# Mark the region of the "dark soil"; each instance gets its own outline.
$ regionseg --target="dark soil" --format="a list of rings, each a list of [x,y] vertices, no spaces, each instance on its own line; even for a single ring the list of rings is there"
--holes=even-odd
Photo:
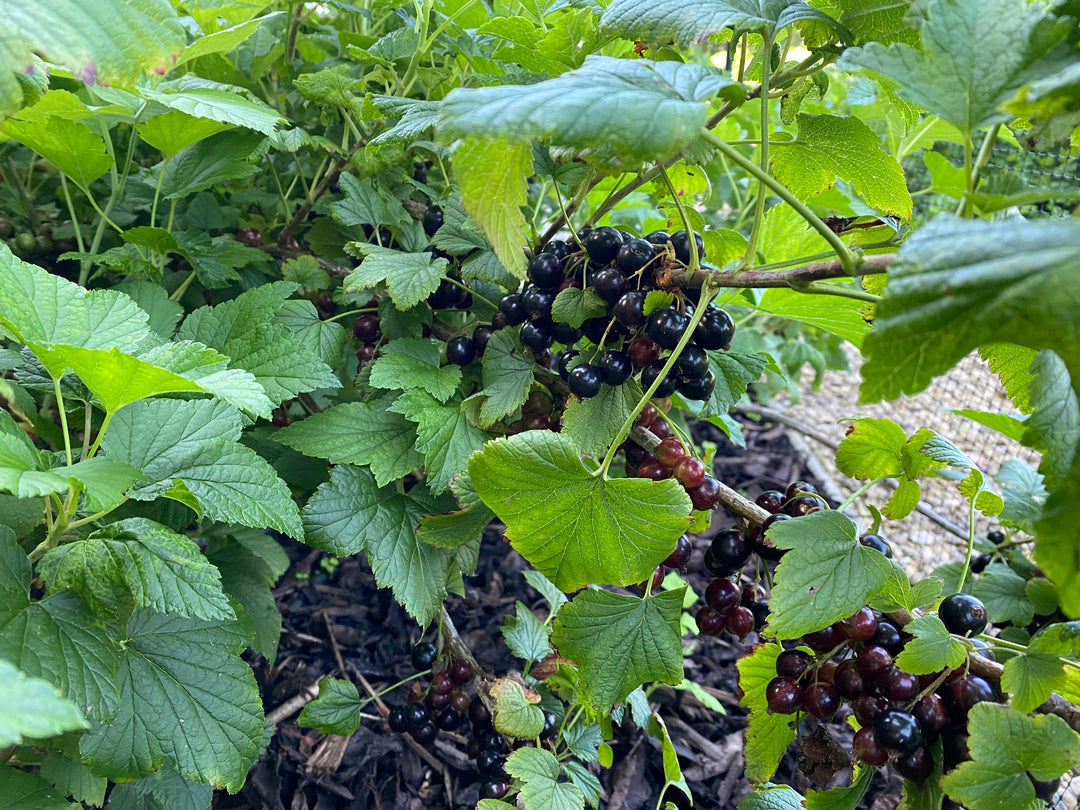
[[[276,590],[284,624],[278,656],[273,668],[260,658],[253,661],[268,715],[293,699],[295,708],[279,721],[273,738],[238,796],[216,795],[215,806],[221,810],[350,810],[360,808],[427,810],[476,807],[482,779],[469,755],[469,737],[441,731],[435,744],[424,749],[407,736],[389,731],[377,701],[366,704],[360,730],[347,740],[296,726],[300,695],[314,695],[312,688],[323,677],[349,678],[366,697],[414,674],[408,653],[421,634],[416,622],[396,604],[388,590],[379,590],[363,557],[334,561],[307,547],[295,545],[289,549],[295,564]],[[722,703],[727,714],[713,712],[688,693],[664,686],[652,692],[649,703],[665,720],[698,809],[730,810],[749,792],[742,754],[745,711],[738,705],[736,661],[757,638],[753,633],[744,642],[726,634],[697,640],[696,652],[686,660],[686,675]],[[497,525],[486,529],[477,575],[466,578],[466,596],[450,596],[446,607],[459,633],[482,667],[498,676],[520,667],[498,629],[519,600],[543,616],[547,605],[520,575],[527,563],[504,541]],[[750,425],[746,425],[747,450],[736,449],[708,424],[696,427],[720,447],[715,463],[717,477],[750,496],[807,476],[779,427]],[[664,781],[659,743],[626,721],[614,729],[612,768],[590,767],[604,785],[603,807],[613,810],[655,809]],[[892,810],[899,797],[899,781],[877,775],[861,809]],[[799,771],[798,746],[791,746],[773,780],[800,790],[821,786]],[[689,585],[700,595],[709,581],[701,556],[709,541],[694,537],[695,552],[684,573]],[[836,784],[848,784],[850,768],[826,766],[814,773]],[[828,725],[831,735],[847,746],[851,734],[842,720]],[[412,683],[383,696],[386,706],[404,703]],[[822,747],[808,740],[802,752],[805,770],[813,771],[806,758]],[[733,519],[718,512],[711,531],[734,524]],[[669,790],[665,798],[682,807],[689,806],[680,792]]]

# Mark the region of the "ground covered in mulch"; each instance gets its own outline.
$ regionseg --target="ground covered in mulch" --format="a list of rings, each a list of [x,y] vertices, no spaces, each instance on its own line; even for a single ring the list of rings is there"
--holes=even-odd
[[[295,725],[300,706],[322,677],[348,678],[358,685],[362,698],[414,674],[408,651],[420,637],[420,629],[385,590],[378,590],[366,562],[358,557],[327,565],[320,553],[296,544],[289,551],[295,563],[275,592],[285,621],[278,658],[273,667],[260,659],[253,661],[269,715],[279,719],[274,737],[238,796],[217,795],[218,810],[342,810],[358,808],[425,810],[475,807],[482,778],[469,755],[468,737],[442,731],[434,745],[425,748],[386,727],[378,700],[367,703],[360,730],[347,740]],[[733,809],[748,791],[742,753],[745,712],[737,703],[736,660],[756,638],[753,634],[743,642],[726,635],[701,640],[686,664],[686,674],[724,705],[724,715],[707,708],[689,693],[662,686],[651,693],[650,702],[666,722],[697,808]],[[521,666],[507,649],[499,629],[519,600],[542,615],[547,605],[520,575],[526,564],[493,526],[486,531],[476,575],[466,579],[466,597],[451,596],[446,607],[463,640],[483,667],[498,676]],[[746,424],[747,450],[739,450],[716,435],[700,437],[717,441],[716,475],[752,498],[763,489],[781,488],[794,479],[811,480],[779,427]],[[644,810],[656,807],[664,781],[659,743],[637,730],[628,719],[615,729],[613,766],[607,770],[591,764],[605,791],[602,806],[614,810]],[[879,773],[860,808],[893,809],[899,796],[899,780],[887,781]],[[774,781],[804,790],[816,784],[801,772],[794,745],[781,764]],[[701,594],[709,580],[701,561],[708,537],[698,537],[684,577]],[[386,705],[404,702],[410,687],[405,685],[382,697]],[[669,790],[665,798],[688,807],[679,792]],[[829,728],[842,740],[844,724],[834,722]],[[718,514],[712,530],[733,524]],[[834,778],[842,784],[851,772],[841,767]],[[812,755],[817,747],[808,743],[804,752]]]

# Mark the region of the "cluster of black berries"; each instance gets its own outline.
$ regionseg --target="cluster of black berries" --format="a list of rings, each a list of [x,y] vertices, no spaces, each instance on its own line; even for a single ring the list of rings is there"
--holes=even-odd
[[[373,313],[361,315],[353,322],[352,335],[361,344],[356,354],[360,368],[375,359],[380,339],[382,335],[379,317]]]
[[[895,659],[910,638],[893,621],[866,606],[850,617],[804,637],[801,642],[814,653],[801,648],[784,650],[776,659],[776,676],[765,689],[769,712],[789,715],[801,711],[821,720],[830,719],[847,702],[860,726],[852,741],[856,758],[871,766],[890,764],[906,779],[921,783],[934,771],[929,746],[940,738],[943,744],[945,772],[968,758],[966,720],[971,708],[979,702],[999,700],[993,686],[983,678],[968,672],[966,667],[924,675],[911,674],[896,666]],[[986,628],[986,610],[980,601],[966,594],[955,594],[942,601],[938,614],[951,634],[974,637]]]
[[[510,788],[510,780],[504,769],[506,758],[512,750],[512,740],[494,729],[491,714],[481,699],[469,696],[468,688],[475,675],[471,663],[465,660],[452,660],[441,666],[436,645],[423,640],[413,647],[410,656],[412,664],[418,672],[432,671],[429,682],[414,685],[405,704],[391,707],[387,720],[390,730],[409,734],[418,744],[432,748],[440,732],[456,733],[468,738],[467,749],[469,757],[474,759],[481,778],[480,798],[504,798]],[[557,731],[558,723],[554,713],[546,712],[542,739],[548,739]]]

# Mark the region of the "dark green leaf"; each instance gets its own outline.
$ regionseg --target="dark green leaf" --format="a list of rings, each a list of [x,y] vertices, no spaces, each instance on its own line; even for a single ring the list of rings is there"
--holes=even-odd
[[[302,727],[313,727],[325,734],[335,734],[348,737],[356,732],[360,724],[360,699],[356,685],[350,681],[326,678],[319,681],[317,699],[305,705],[296,723]]]

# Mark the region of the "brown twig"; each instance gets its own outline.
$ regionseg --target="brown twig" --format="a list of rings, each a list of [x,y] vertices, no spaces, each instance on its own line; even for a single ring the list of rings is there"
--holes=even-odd
[[[332,624],[326,612],[322,610],[321,615],[325,625],[335,659],[340,673],[345,676],[347,672],[343,658],[333,630]]]
[[[337,158],[332,166],[316,186],[312,189],[308,199],[304,201],[278,235],[277,241],[279,246],[284,246],[293,235],[296,229],[307,217],[316,202],[330,187],[350,164],[351,156],[366,144],[362,140],[356,142],[350,149],[347,155]]]
[[[657,283],[664,288],[674,287],[701,288],[708,278],[715,287],[728,288],[774,288],[795,287],[816,281],[885,273],[895,258],[895,253],[864,256],[853,270],[845,270],[840,260],[821,261],[786,269],[772,270],[754,270],[736,271],[700,270],[687,277],[682,267],[673,265],[657,272]]]
[[[316,679],[315,683],[303,688],[299,693],[266,714],[266,718],[276,725],[283,721],[306,705],[318,696],[318,682],[323,679],[321,677]]]

